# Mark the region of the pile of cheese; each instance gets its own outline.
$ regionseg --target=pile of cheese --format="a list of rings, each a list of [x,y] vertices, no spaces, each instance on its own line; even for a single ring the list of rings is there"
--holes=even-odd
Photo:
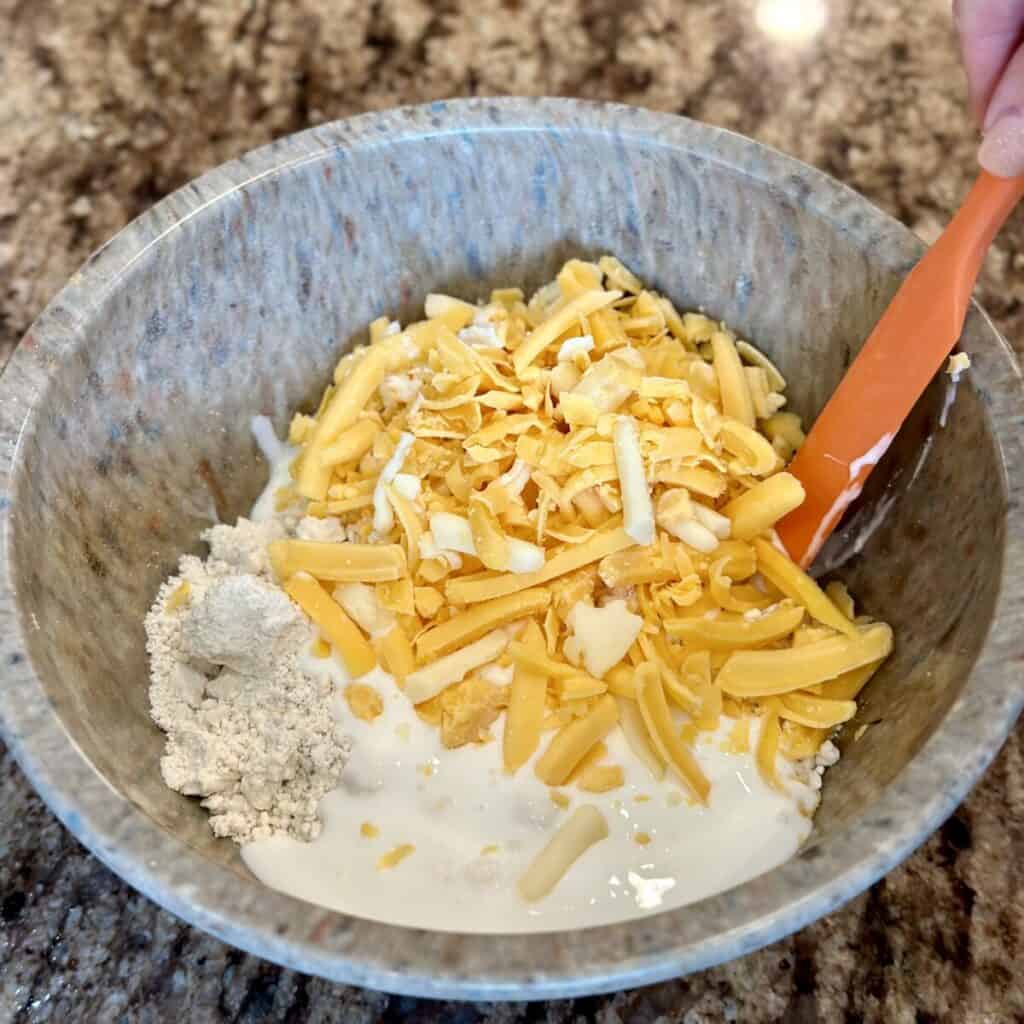
[[[335,649],[356,681],[381,663],[448,747],[488,740],[490,727],[505,711],[502,747],[505,769],[514,773],[542,747],[534,771],[547,784],[602,792],[622,785],[623,767],[608,762],[604,738],[620,727],[637,758],[658,778],[674,771],[692,801],[707,801],[710,787],[690,749],[699,730],[715,730],[723,713],[746,721],[760,715],[757,764],[774,785],[776,756],[811,758],[834,728],[854,716],[858,691],[892,648],[890,627],[857,616],[841,584],[822,589],[780,550],[773,525],[803,500],[802,485],[783,469],[803,437],[798,417],[783,411],[785,380],[765,355],[701,314],[681,314],[612,256],[594,263],[572,260],[528,301],[518,288],[499,289],[479,306],[436,293],[427,297],[424,320],[404,328],[383,318],[370,325],[370,342],[342,358],[314,416],[296,415],[289,438],[300,450],[291,467],[292,482],[274,495],[278,509],[301,505],[308,516],[337,520],[344,542],[283,539],[269,546],[279,582],[320,629],[322,654]],[[369,683],[354,682],[346,693],[353,711],[369,721],[380,711],[380,697]]]

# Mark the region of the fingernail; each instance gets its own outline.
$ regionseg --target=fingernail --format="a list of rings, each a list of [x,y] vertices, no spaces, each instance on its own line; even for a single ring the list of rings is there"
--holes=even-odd
[[[990,173],[999,177],[1013,177],[1024,174],[1024,116],[1018,106],[1012,106],[1000,111],[986,127],[978,155],[979,162]]]

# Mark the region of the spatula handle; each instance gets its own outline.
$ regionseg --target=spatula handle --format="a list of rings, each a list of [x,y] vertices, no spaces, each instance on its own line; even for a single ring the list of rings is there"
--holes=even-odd
[[[998,178],[983,170],[969,192],[964,202],[935,244],[963,250],[975,268],[975,279],[989,247],[1010,214],[1024,195],[1024,176],[1013,178]]]

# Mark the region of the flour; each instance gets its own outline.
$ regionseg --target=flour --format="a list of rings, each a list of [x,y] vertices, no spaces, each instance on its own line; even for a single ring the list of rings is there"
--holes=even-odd
[[[287,532],[285,524],[280,517],[257,522],[241,517],[234,527],[222,524],[215,525],[202,534],[202,538],[210,546],[210,562],[224,564],[218,569],[221,573],[230,569],[252,574],[269,574],[270,566],[267,548],[270,542],[283,538]]]
[[[215,525],[202,536],[210,546],[210,558],[182,557],[178,574],[163,585],[145,623],[151,666],[151,706],[153,719],[168,735],[160,770],[167,785],[186,795],[201,797],[214,833],[242,843],[282,834],[309,841],[321,831],[317,808],[321,797],[336,785],[352,745],[332,717],[333,687],[327,677],[314,678],[301,670],[301,660],[316,637],[313,629],[291,600],[270,579],[266,544],[290,532],[280,517],[256,522],[241,518],[235,526]],[[171,609],[167,602],[184,581],[190,585],[189,602]]]

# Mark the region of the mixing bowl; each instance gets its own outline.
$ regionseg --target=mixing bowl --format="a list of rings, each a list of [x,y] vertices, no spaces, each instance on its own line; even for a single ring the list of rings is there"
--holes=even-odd
[[[868,610],[893,624],[898,646],[841,736],[842,761],[831,770],[812,838],[793,861],[699,904],[607,927],[530,935],[463,935],[390,926],[312,907],[255,883],[231,843],[213,839],[200,805],[165,788],[158,769],[163,737],[149,719],[142,619],[160,581],[208,524],[246,511],[268,472],[250,437],[249,417],[262,412],[284,429],[292,410],[315,401],[340,353],[385,311],[409,319],[432,289],[477,299],[495,283],[541,284],[567,257],[613,253],[682,308],[702,308],[763,347],[788,377],[792,409],[813,418],[922,247],[906,229],[827,176],[744,138],[673,116],[571,101],[510,99],[442,103],[355,118],[284,139],[213,171],[159,203],[99,251],[57,296],[25,337],[0,381],[4,536],[0,612],[1,707],[6,738],[39,792],[69,829],[114,871],[168,910],[244,949],[307,973],[402,993],[487,999],[563,996],[634,986],[712,965],[777,939],[853,897],[907,855],[951,812],[997,751],[1020,710],[1024,646],[1021,379],[1009,350],[980,310],[972,309],[961,341],[973,364],[959,388],[941,374],[917,408],[826,560]]]

